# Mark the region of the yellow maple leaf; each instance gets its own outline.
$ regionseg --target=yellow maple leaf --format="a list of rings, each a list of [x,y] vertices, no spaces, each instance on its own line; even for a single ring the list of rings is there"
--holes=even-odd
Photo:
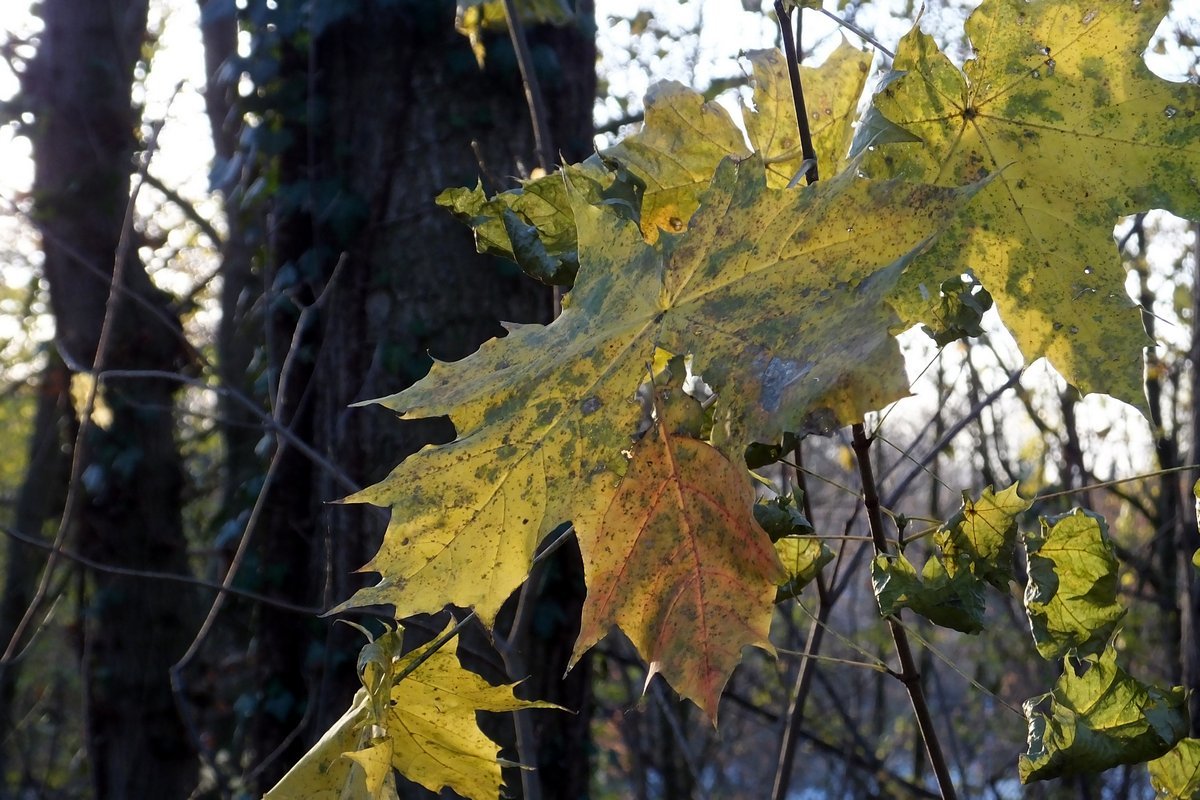
[[[1167,10],[1168,0],[987,0],[972,15],[965,26],[975,53],[961,71],[939,50],[932,38],[915,29],[899,43],[894,73],[874,100],[877,111],[920,141],[881,145],[863,165],[875,177],[905,176],[942,185],[956,185],[999,174],[977,201],[971,221],[960,220],[902,280],[897,303],[906,321],[928,320],[928,304],[944,280],[972,268],[994,300],[1028,360],[1046,356],[1065,378],[1084,392],[1102,392],[1143,407],[1142,350],[1148,343],[1139,312],[1124,289],[1125,272],[1111,234],[1119,217],[1157,207],[1188,217],[1200,217],[1200,86],[1167,82],[1150,73],[1140,55]]]
[[[966,202],[974,191],[865,181],[848,174],[793,190],[769,189],[761,160],[753,159],[723,162],[687,232],[647,244],[636,227],[607,205],[591,206],[576,196],[573,212],[579,229],[580,272],[562,315],[550,325],[518,325],[461,362],[435,364],[426,379],[381,403],[407,416],[450,415],[459,434],[454,443],[426,448],[406,460],[387,479],[350,499],[392,507],[392,519],[378,555],[364,568],[382,573],[380,584],[358,592],[345,606],[392,603],[399,618],[452,604],[473,607],[486,624],[524,578],[539,539],[592,503],[591,495],[626,470],[623,456],[639,430],[640,410],[633,397],[658,349],[692,354],[719,393],[713,437],[726,457],[739,458],[748,441],[769,441],[781,432],[848,423],[908,393],[908,387],[897,345],[888,332],[896,320],[884,299],[907,262]]]
[[[435,793],[447,788],[470,800],[495,800],[503,787],[498,746],[478,729],[476,711],[502,712],[530,708],[557,708],[550,703],[519,700],[512,694],[512,685],[494,686],[462,667],[457,656],[457,640],[444,641],[451,631],[451,622],[439,637],[407,654],[399,655],[402,629],[387,633],[367,646],[359,660],[360,677],[364,684],[351,708],[266,796],[263,800],[389,800],[396,797],[393,770]]]

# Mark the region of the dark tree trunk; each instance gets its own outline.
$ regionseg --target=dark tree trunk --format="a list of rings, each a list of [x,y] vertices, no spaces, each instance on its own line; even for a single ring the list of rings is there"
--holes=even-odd
[[[68,363],[85,369],[179,370],[186,348],[178,318],[166,295],[153,286],[138,259],[125,222],[138,117],[131,103],[131,82],[145,37],[147,0],[46,0],[40,7],[45,30],[23,86],[36,121],[32,128],[35,164],[34,200],[59,348]],[[168,671],[194,631],[194,600],[176,586],[97,573],[90,579],[83,642],[88,752],[96,798],[185,797],[195,785],[195,755],[176,713]],[[81,552],[99,562],[185,574],[188,568],[180,511],[181,467],[174,437],[174,382],[117,377],[103,382],[103,397],[113,416],[105,429],[92,425],[86,433],[71,527]]]
[[[238,152],[238,138],[243,129],[237,114],[237,74],[230,67],[237,51],[238,28],[235,9],[220,2],[199,0],[206,80],[204,99],[214,147],[213,184],[226,198],[226,234],[220,245],[221,270],[220,301],[221,313],[216,342],[216,369],[224,392],[218,397],[221,436],[225,447],[219,520],[229,526],[226,531],[237,531],[254,502],[254,480],[263,470],[254,448],[263,435],[262,422],[250,406],[255,399],[253,362],[261,336],[261,322],[252,307],[262,293],[261,284],[252,267],[254,248],[262,243],[261,227],[253,214],[240,212],[243,187],[240,179],[244,168],[244,155]]]
[[[28,463],[16,501],[14,520],[16,530],[25,536],[40,537],[46,524],[61,515],[69,471],[68,446],[73,442],[75,433],[74,416],[70,393],[70,371],[52,350],[38,385],[33,426],[28,452]],[[8,643],[34,595],[38,567],[43,554],[15,540],[9,540],[5,552],[3,593],[0,597],[0,642]],[[0,670],[0,729],[16,732],[21,711],[14,707],[21,662],[16,662]],[[16,753],[12,741],[6,741],[0,749],[0,776],[15,783],[2,784],[4,789],[26,790],[38,784],[32,772],[36,765],[12,758]]]
[[[1200,736],[1200,573],[1191,562],[1192,554],[1200,551],[1200,533],[1197,529],[1197,513],[1200,509],[1200,497],[1195,504],[1189,504],[1181,543],[1179,586],[1181,672],[1185,687],[1190,690],[1189,705],[1192,737]],[[1191,363],[1191,397],[1190,418],[1192,434],[1191,447],[1192,463],[1200,463],[1200,260],[1194,269],[1191,343],[1189,355]],[[1195,255],[1200,257],[1200,223],[1194,223],[1193,230]],[[1189,484],[1200,480],[1200,474],[1193,471],[1188,473]]]
[[[466,40],[454,31],[454,2],[425,0],[373,4],[333,19],[319,15],[299,18],[281,3],[272,29],[260,28],[258,50],[279,58],[279,71],[265,94],[270,141],[285,143],[266,168],[277,179],[263,276],[269,361],[279,418],[326,459],[325,466],[282,441],[268,508],[255,548],[262,564],[270,563],[279,585],[265,587],[298,602],[327,605],[343,600],[363,581],[352,573],[374,553],[387,518],[375,508],[327,504],[347,493],[347,484],[365,485],[383,478],[398,461],[428,442],[454,435],[446,421],[403,423],[379,408],[350,408],[350,403],[397,392],[424,374],[432,356],[459,359],[502,331],[499,320],[548,322],[553,305],[549,291],[521,275],[515,266],[476,255],[470,233],[434,205],[434,196],[447,187],[474,184],[483,167],[493,190],[497,176],[516,176],[536,163],[531,127],[513,49],[502,33],[488,42],[487,66],[481,71]],[[263,608],[257,624],[257,653],[286,714],[261,719],[253,748],[261,755],[273,750],[310,708],[308,732],[262,776],[267,786],[350,701],[359,637],[344,626],[331,627]],[[580,557],[563,549],[539,593],[539,602],[561,605],[544,641],[528,644],[543,677],[530,682],[530,694],[552,699],[582,713],[541,716],[535,723],[551,759],[570,753],[569,766],[547,762],[544,797],[579,797],[587,794],[587,667],[579,667],[569,683],[561,683],[583,596]],[[578,27],[530,31],[556,145],[565,158],[578,159],[590,152],[595,53],[590,5],[586,5]],[[322,653],[320,669],[306,673],[301,666],[312,663],[314,635]],[[267,11],[252,1],[245,15],[255,25]]]

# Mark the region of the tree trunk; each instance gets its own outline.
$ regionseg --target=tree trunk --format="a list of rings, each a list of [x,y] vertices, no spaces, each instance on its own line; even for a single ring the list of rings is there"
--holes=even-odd
[[[132,228],[125,222],[138,117],[131,103],[131,82],[145,37],[147,0],[45,0],[40,7],[45,30],[23,86],[36,120],[31,128],[35,162],[33,195],[60,352],[71,366],[93,370],[179,370],[186,351],[178,318],[166,295],[153,286],[137,257]],[[90,580],[84,632],[85,724],[95,798],[185,797],[195,785],[195,755],[176,713],[168,672],[194,630],[193,597],[176,586],[97,573]],[[113,414],[106,428],[89,425],[76,473],[78,499],[68,511],[72,534],[83,554],[96,560],[127,567],[185,573],[188,567],[180,511],[181,469],[174,436],[174,382],[123,377],[103,382],[103,399]]]
[[[28,463],[16,501],[14,520],[16,531],[27,536],[40,537],[47,522],[56,518],[62,511],[70,462],[65,454],[75,435],[74,414],[69,390],[71,373],[52,350],[38,385],[33,426],[28,452]],[[9,642],[34,595],[37,578],[38,559],[44,555],[15,540],[9,540],[5,552],[3,593],[0,597],[0,642]],[[6,741],[0,752],[0,788],[21,791],[36,785],[32,772],[34,764],[12,758],[18,753],[12,741]],[[21,712],[15,708],[20,661],[0,670],[0,728],[16,733]],[[17,783],[7,783],[18,775]]]
[[[515,266],[476,255],[470,234],[432,201],[443,188],[475,184],[482,166],[496,191],[495,176],[516,176],[536,163],[531,126],[512,46],[504,33],[489,39],[487,65],[479,69],[466,39],[455,32],[453,1],[378,3],[331,18],[297,17],[294,9],[250,3],[245,16],[256,23],[273,13],[273,27],[260,25],[255,51],[277,56],[279,71],[267,88],[263,142],[285,142],[266,168],[277,179],[264,274],[267,340],[277,413],[329,463],[322,466],[285,442],[257,547],[259,559],[273,567],[279,586],[266,588],[300,602],[327,606],[346,598],[363,582],[352,573],[375,552],[387,517],[371,507],[331,505],[352,483],[361,486],[382,479],[397,462],[426,443],[454,436],[446,421],[402,422],[379,408],[349,408],[351,403],[396,392],[425,374],[431,358],[458,359],[471,353],[486,339],[503,334],[499,320],[548,322],[552,307],[551,293],[520,274]],[[254,749],[270,753],[310,708],[308,731],[262,778],[268,786],[349,703],[354,677],[352,656],[362,642],[350,629],[261,609],[256,648],[287,713],[259,724]],[[564,157],[577,159],[590,152],[595,53],[590,4],[575,28],[530,30],[547,100],[554,139]],[[566,693],[560,685],[582,596],[582,571],[577,551],[572,559],[561,554],[542,595],[564,606],[551,643],[530,646],[562,663],[538,663],[547,680],[529,689],[582,712],[536,722],[543,739],[581,754],[587,734],[586,667],[580,669]],[[574,758],[570,779],[557,774],[543,796],[576,798],[587,794],[587,763]],[[320,670],[306,675],[315,635],[322,655]]]

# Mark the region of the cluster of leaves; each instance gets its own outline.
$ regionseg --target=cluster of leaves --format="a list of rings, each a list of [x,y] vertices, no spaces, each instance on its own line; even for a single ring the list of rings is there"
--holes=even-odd
[[[1028,358],[1046,356],[1077,387],[1139,403],[1142,333],[1110,235],[1118,216],[1154,206],[1200,217],[1200,89],[1160,81],[1135,57],[1165,12],[1165,0],[987,0],[966,23],[974,55],[960,71],[917,28],[905,38],[864,119],[852,127],[871,58],[844,43],[820,70],[801,70],[823,182],[796,186],[804,164],[785,61],[776,51],[752,52],[753,107],[743,110],[744,135],[725,110],[677,83],[658,84],[647,97],[644,129],[587,161],[489,199],[481,190],[450,190],[438,200],[475,229],[480,251],[511,257],[538,280],[570,287],[561,316],[549,325],[517,325],[461,362],[435,364],[426,379],[380,403],[406,417],[450,415],[459,436],[411,456],[382,482],[348,499],[389,507],[393,515],[380,551],[365,568],[382,576],[341,607],[392,604],[397,619],[450,606],[471,607],[486,626],[525,578],[541,540],[570,520],[583,554],[588,590],[576,658],[617,625],[651,667],[714,719],[722,689],[747,644],[771,649],[767,634],[776,598],[793,596],[830,558],[791,499],[756,504],[744,456],[755,444],[856,422],[909,392],[894,331],[924,321],[939,343],[975,333],[992,296]],[[1019,536],[1017,519],[1029,506],[1012,488],[971,499],[935,536],[936,551],[919,574],[905,556],[879,554],[871,567],[882,614],[906,608],[959,631],[982,630],[986,585],[1007,589],[1019,538],[1029,564],[1026,605],[1037,649],[1045,658],[1067,657],[1068,669],[1051,694],[1029,700],[1030,750],[1019,766],[1026,781],[1155,758],[1157,782],[1176,787],[1197,755],[1190,741],[1168,755],[1185,730],[1180,692],[1146,688],[1115,665],[1115,563],[1102,519],[1082,510],[1041,522],[1041,533]],[[455,735],[467,736],[472,709],[516,707],[507,689],[486,690],[443,650],[407,675],[394,633],[370,645],[360,666],[365,688],[354,708],[272,796],[339,796],[349,780],[364,780],[366,796],[387,797],[391,767],[433,789],[447,786],[470,798],[495,797],[501,786],[495,758],[476,738],[456,751],[481,760],[472,776],[435,754],[449,750],[405,714],[425,704],[456,710]],[[989,294],[959,277],[970,269]]]

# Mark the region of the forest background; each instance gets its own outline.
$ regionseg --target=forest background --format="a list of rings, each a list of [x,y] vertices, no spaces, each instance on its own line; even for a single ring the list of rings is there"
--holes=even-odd
[[[33,9],[4,8],[3,141],[0,436],[8,457],[0,467],[0,517],[5,535],[0,621],[0,797],[257,797],[283,774],[350,703],[360,633],[319,615],[369,580],[353,572],[374,554],[387,516],[373,508],[329,503],[377,480],[423,443],[451,438],[449,424],[400,421],[384,410],[351,403],[396,392],[424,375],[431,360],[457,360],[502,331],[499,320],[549,321],[554,297],[503,260],[477,254],[469,232],[432,201],[443,189],[477,182],[496,192],[539,166],[517,59],[505,30],[482,32],[483,64],[456,26],[454,3],[389,1],[288,3],[45,0]],[[1097,394],[1081,398],[1042,361],[1022,371],[1019,351],[990,313],[975,347],[937,346],[917,329],[903,336],[915,393],[879,418],[878,469],[892,508],[916,519],[948,519],[961,503],[957,491],[1016,485],[1046,515],[1079,505],[1104,513],[1124,565],[1118,587],[1131,610],[1120,633],[1121,654],[1146,679],[1185,685],[1188,646],[1177,574],[1197,524],[1188,496],[1200,447],[1195,229],[1156,212],[1125,220],[1115,232],[1157,348],[1148,351],[1147,393],[1160,430],[1135,411]],[[751,652],[726,691],[719,730],[657,679],[643,692],[645,667],[627,641],[610,636],[564,678],[583,595],[578,550],[569,544],[538,568],[528,610],[508,609],[500,624],[518,627],[524,663],[544,665],[519,691],[579,712],[530,711],[536,779],[509,771],[510,790],[549,797],[768,797],[776,787],[798,659]],[[556,154],[575,162],[640,122],[641,95],[653,78],[677,78],[734,107],[749,96],[743,50],[776,45],[777,24],[758,4],[579,4],[565,23],[528,27]],[[880,669],[891,651],[865,572],[851,578],[820,624],[826,640],[784,785],[797,797],[933,796],[933,785],[902,687]],[[968,638],[910,619],[930,697],[965,797],[1152,797],[1142,767],[1019,789],[1013,766],[1026,738],[1020,703],[1054,684],[1053,668],[1035,657],[1016,594],[991,610],[988,634]],[[864,546],[850,442],[845,433],[805,443],[816,527],[849,560]],[[1149,47],[1148,63],[1166,78],[1196,80],[1198,21],[1177,6]],[[891,47],[918,15],[910,4],[829,4],[828,10]],[[481,631],[466,630],[459,651],[466,664],[495,682],[521,679]],[[777,614],[777,641],[798,652],[816,631],[813,590]],[[801,50],[819,62],[843,35],[827,15],[807,11]],[[947,39],[969,4],[928,6],[923,23],[954,54],[966,43]],[[482,723],[516,757],[511,721],[499,716]],[[444,618],[409,620],[409,635],[434,637]],[[232,592],[215,592],[232,567]]]

